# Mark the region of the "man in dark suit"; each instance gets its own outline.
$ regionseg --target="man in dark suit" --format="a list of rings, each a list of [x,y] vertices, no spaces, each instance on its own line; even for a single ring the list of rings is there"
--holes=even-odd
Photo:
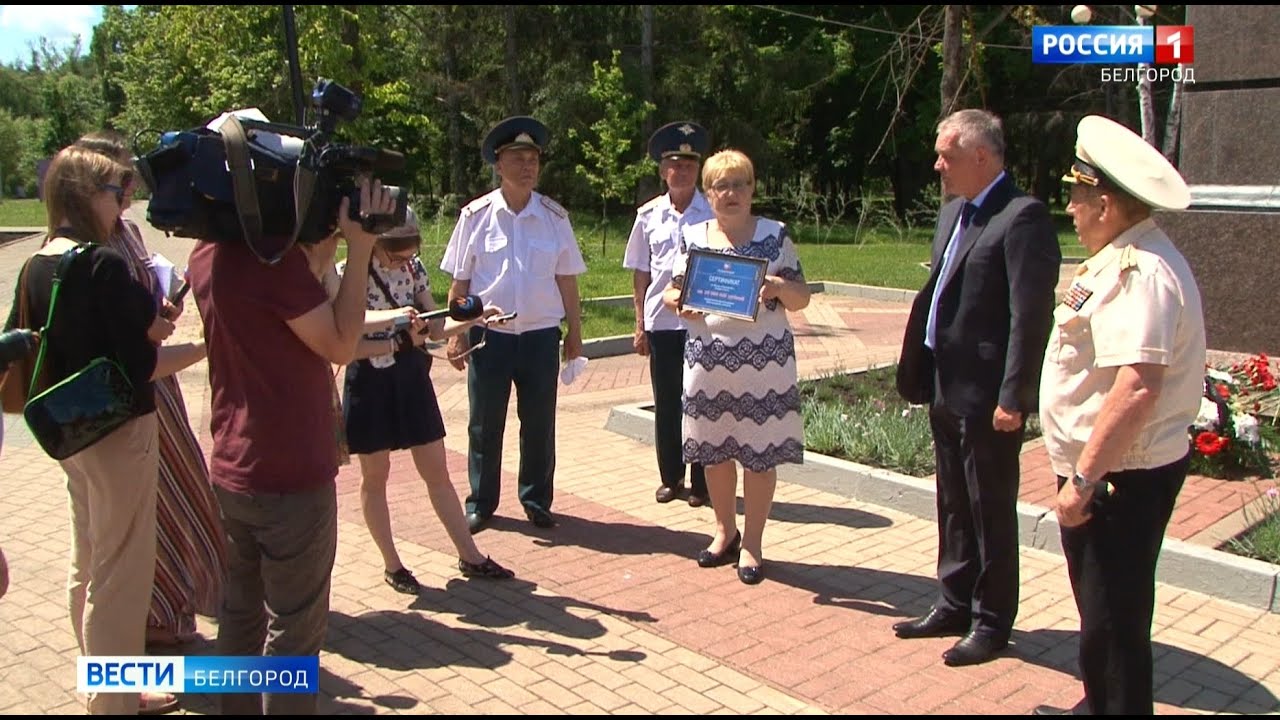
[[[1017,512],[1019,458],[1027,416],[1036,410],[1039,377],[1050,327],[1061,254],[1048,210],[1043,203],[1022,193],[1004,170],[1004,144],[1001,120],[982,110],[961,110],[945,118],[937,128],[935,169],[940,173],[943,194],[955,197],[942,208],[933,243],[933,272],[914,302],[905,333],[897,377],[897,389],[908,402],[928,404],[936,453],[940,594],[927,615],[893,625],[901,638],[964,636],[942,655],[947,666],[983,663],[1007,646],[1017,609],[1019,577]]]

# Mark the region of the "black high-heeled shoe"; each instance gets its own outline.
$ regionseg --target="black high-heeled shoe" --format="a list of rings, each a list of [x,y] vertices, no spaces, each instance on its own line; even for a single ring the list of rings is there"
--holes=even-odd
[[[713,553],[706,549],[700,551],[697,557],[697,562],[700,567],[707,568],[715,567],[737,561],[740,551],[741,533],[735,531],[735,536],[719,554]]]
[[[740,581],[745,584],[752,585],[760,583],[764,578],[763,563],[758,566],[737,566],[737,574]]]

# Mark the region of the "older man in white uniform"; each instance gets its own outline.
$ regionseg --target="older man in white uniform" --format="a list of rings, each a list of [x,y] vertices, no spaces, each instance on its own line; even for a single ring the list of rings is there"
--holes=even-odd
[[[1186,182],[1158,151],[1122,125],[1096,115],[1079,122],[1075,165],[1064,180],[1073,184],[1068,212],[1089,255],[1057,309],[1042,374],[1040,407],[1046,444],[1059,487],[1056,509],[1065,557],[1081,620],[1080,663],[1086,698],[1071,711],[1041,706],[1034,714],[1152,714],[1154,710],[1151,634],[1155,595],[1155,571],[1165,530],[1189,467],[1189,428],[1197,414],[1203,389],[1206,348],[1200,294],[1187,262],[1151,217],[1152,208],[1183,209],[1191,202]]]
[[[551,512],[555,465],[555,417],[562,320],[567,324],[563,350],[568,361],[582,355],[580,304],[576,276],[587,270],[565,209],[534,189],[539,178],[541,155],[549,136],[546,127],[532,117],[507,118],[488,133],[481,152],[501,177],[501,186],[463,207],[440,267],[453,278],[448,299],[477,294],[486,304],[518,313],[513,321],[452,338],[448,353],[459,370],[469,361],[468,380],[470,407],[468,472],[472,491],[466,500],[467,521],[473,534],[486,527],[499,505],[502,449],[511,387],[515,384],[520,431],[519,499],[529,520],[537,527],[549,528],[557,524]]]

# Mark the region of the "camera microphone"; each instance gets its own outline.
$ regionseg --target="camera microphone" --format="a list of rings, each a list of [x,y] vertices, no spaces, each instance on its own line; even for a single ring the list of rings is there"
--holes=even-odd
[[[427,312],[421,312],[416,315],[419,320],[428,321],[444,318],[450,318],[460,322],[465,322],[477,319],[483,316],[484,310],[482,298],[475,295],[468,295],[464,297],[454,298],[447,307]],[[409,321],[397,318],[394,326],[398,328],[403,327]],[[420,334],[425,334],[429,331],[425,327]]]

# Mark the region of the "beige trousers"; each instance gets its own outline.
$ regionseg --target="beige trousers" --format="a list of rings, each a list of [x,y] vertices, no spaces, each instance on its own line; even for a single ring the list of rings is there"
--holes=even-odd
[[[156,555],[156,496],[159,472],[158,424],[154,412],[130,421],[97,443],[60,463],[68,478],[71,524],[71,554],[68,586],[70,619],[82,656],[140,656],[145,654],[145,624],[154,582]],[[99,693],[90,695],[87,708],[91,714],[138,714],[139,693]]]

